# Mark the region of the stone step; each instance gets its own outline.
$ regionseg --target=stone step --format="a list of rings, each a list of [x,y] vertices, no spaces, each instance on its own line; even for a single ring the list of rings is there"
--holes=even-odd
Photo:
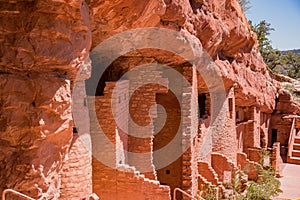
[[[300,165],[300,158],[298,157],[288,157],[287,159],[287,163],[296,164]]]
[[[300,144],[298,144],[294,143],[293,150],[300,150]]]
[[[293,148],[292,153],[292,157],[299,157],[300,159],[300,151],[298,150],[294,150]]]
[[[296,144],[300,144],[300,136],[296,136],[294,142]]]

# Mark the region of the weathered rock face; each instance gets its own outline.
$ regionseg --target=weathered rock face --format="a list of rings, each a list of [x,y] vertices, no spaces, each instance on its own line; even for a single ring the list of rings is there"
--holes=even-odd
[[[158,27],[171,29],[197,37],[194,42],[204,47],[213,60],[222,76],[226,90],[234,86],[235,104],[246,106],[259,106],[261,112],[271,113],[275,105],[275,96],[278,84],[270,78],[267,68],[258,52],[256,37],[252,32],[242,11],[236,0],[151,0],[147,1],[127,0],[98,0],[85,1],[81,0],[23,0],[17,1],[9,0],[0,2],[0,88],[0,192],[6,188],[13,188],[34,198],[57,199],[59,194],[59,188],[67,189],[74,188],[72,184],[61,188],[59,173],[72,140],[72,101],[71,86],[78,71],[83,61],[90,51],[90,47],[94,48],[103,41],[113,35],[129,29],[148,27]],[[175,55],[164,54],[160,57],[151,55],[147,57],[143,54],[137,56],[133,53],[120,59],[115,62],[123,62],[124,68],[131,58],[135,64],[161,62],[170,65],[180,66],[186,62]],[[292,103],[288,98],[283,105],[278,105],[283,110]],[[76,148],[73,152],[72,158],[76,159]],[[86,196],[88,192],[84,191],[79,195]],[[69,167],[65,166],[64,173],[68,172]],[[160,54],[157,50],[151,50],[147,53],[156,52]],[[284,92],[280,97],[287,97]],[[84,180],[88,185],[91,180]],[[172,61],[174,57],[176,62]]]
[[[1,99],[1,109],[0,113],[1,119],[1,133],[0,137],[1,145],[1,188],[11,188],[34,197],[38,197],[45,196],[49,198],[56,193],[57,187],[59,186],[58,173],[72,137],[72,122],[70,81],[50,75],[41,75],[37,74],[23,77],[15,75],[1,74],[1,89],[0,93]]]
[[[73,125],[71,91],[72,80],[75,76],[84,59],[88,54],[91,41],[89,22],[88,7],[84,1],[1,1],[0,6],[0,39],[1,43],[0,50],[0,83],[1,87],[0,96],[0,142],[1,146],[0,155],[0,192],[6,188],[14,189],[35,198],[57,199],[59,195],[60,182],[59,173],[71,142]]]
[[[55,71],[70,71],[77,68],[79,63],[89,52],[90,42],[91,38],[89,24],[88,7],[84,1],[75,1],[71,0],[63,1],[29,1],[9,1],[1,2],[0,20],[1,26],[0,38],[2,45],[0,51],[1,62],[0,67],[0,71],[16,73],[16,71],[31,71],[44,72]],[[59,76],[64,74],[59,72]]]
[[[268,73],[267,68],[258,52],[258,45],[256,40],[256,36],[251,30],[241,8],[236,0],[226,0],[221,1],[213,0],[185,0],[167,1],[151,0],[151,1],[135,3],[134,1],[118,1],[117,3],[113,1],[91,1],[89,5],[91,11],[90,14],[92,21],[92,32],[93,38],[92,47],[94,47],[109,37],[117,33],[130,29],[148,27],[157,27],[166,28],[179,31],[183,28],[199,39],[203,47],[214,60],[220,71],[226,88],[232,87],[234,83],[237,83],[235,87],[236,101],[237,105],[247,102],[247,106],[255,105],[261,107],[261,111],[270,113],[275,105],[275,98],[276,90]]]
[[[299,115],[300,113],[300,108],[299,104],[294,101],[292,96],[289,91],[282,89],[278,91],[278,102],[276,106],[276,113],[281,114],[290,114]]]

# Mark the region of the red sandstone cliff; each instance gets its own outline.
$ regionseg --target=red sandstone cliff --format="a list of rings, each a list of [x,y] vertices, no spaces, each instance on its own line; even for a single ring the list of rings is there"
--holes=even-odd
[[[236,83],[237,92],[236,97],[237,104],[247,104],[247,106],[256,105],[260,106],[262,111],[271,113],[274,108],[275,104],[276,85],[269,75],[267,68],[258,52],[258,45],[256,39],[256,35],[251,31],[246,18],[240,6],[236,0],[225,0],[221,1],[215,0],[169,0],[163,1],[159,0],[141,1],[124,1],[118,3],[106,1],[91,1],[89,5],[90,11],[93,41],[92,42],[92,47],[96,46],[102,41],[115,34],[132,28],[151,27],[163,27],[179,31],[183,28],[199,39],[204,48],[215,61],[223,76],[224,83],[227,88]]]
[[[275,106],[275,98],[279,83],[271,78],[267,69],[259,53],[255,34],[251,30],[241,9],[236,0],[153,0],[146,1],[138,0],[121,0],[117,1],[97,0],[84,1],[80,0],[35,0],[0,1],[0,83],[1,87],[0,96],[0,170],[0,188],[12,188],[37,198],[55,199],[59,188],[60,181],[58,175],[72,138],[71,83],[81,63],[91,50],[103,41],[116,33],[135,28],[150,27],[163,27],[178,31],[185,30],[198,38],[202,45],[217,65],[224,81],[225,88],[235,87],[236,104],[247,106],[256,105],[260,107],[261,111],[271,113]],[[291,104],[299,110],[296,104],[288,100],[287,107]]]
[[[59,175],[72,139],[72,114],[71,77],[75,75],[89,51],[91,40],[90,21],[88,13],[88,7],[84,1],[8,1],[0,1],[0,89],[0,142],[1,146],[0,151],[0,192],[6,188],[14,189],[35,198],[56,199],[59,194],[60,180]]]

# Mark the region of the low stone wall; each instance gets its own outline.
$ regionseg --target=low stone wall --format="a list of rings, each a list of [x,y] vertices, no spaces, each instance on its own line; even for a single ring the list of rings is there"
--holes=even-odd
[[[70,150],[68,156],[67,162],[63,164],[62,169],[60,173],[61,182],[60,193],[60,200],[78,199],[82,199],[86,198],[87,200],[92,191],[92,175],[91,156],[89,152],[86,148],[81,139],[81,138],[75,136]]]
[[[218,185],[219,180],[218,179],[216,172],[210,167],[208,163],[202,162],[198,162],[198,173],[203,177],[209,182],[215,185]]]
[[[229,158],[221,154],[217,153],[212,153],[212,166],[215,171],[218,175],[219,180],[223,182],[231,182],[232,176],[235,173],[233,173],[236,169],[235,165],[231,160],[230,162]],[[228,172],[228,174],[225,173]]]
[[[237,156],[237,164],[240,169],[244,171],[247,175],[249,180],[256,180],[258,175],[258,171],[261,166],[258,164],[254,162],[247,159],[247,155],[244,153],[238,153]]]
[[[261,160],[261,149],[257,148],[248,148],[246,151],[247,156],[249,160],[259,163]]]
[[[130,199],[141,200],[171,200],[170,191],[170,187],[166,186],[160,185],[159,181],[150,180],[141,174],[132,167],[125,165],[122,166],[117,169],[113,169],[104,165],[95,159],[93,159],[93,191],[99,196],[101,200],[126,200]]]

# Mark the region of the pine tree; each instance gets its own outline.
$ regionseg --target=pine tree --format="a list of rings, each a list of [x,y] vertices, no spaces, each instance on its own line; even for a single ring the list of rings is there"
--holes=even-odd
[[[248,12],[246,11],[250,10],[251,7],[250,2],[249,0],[238,0],[239,3],[243,9],[244,12]]]
[[[289,76],[293,78],[298,79],[300,78],[300,56],[295,54],[292,52],[288,52],[282,57],[282,61],[287,72]]]

